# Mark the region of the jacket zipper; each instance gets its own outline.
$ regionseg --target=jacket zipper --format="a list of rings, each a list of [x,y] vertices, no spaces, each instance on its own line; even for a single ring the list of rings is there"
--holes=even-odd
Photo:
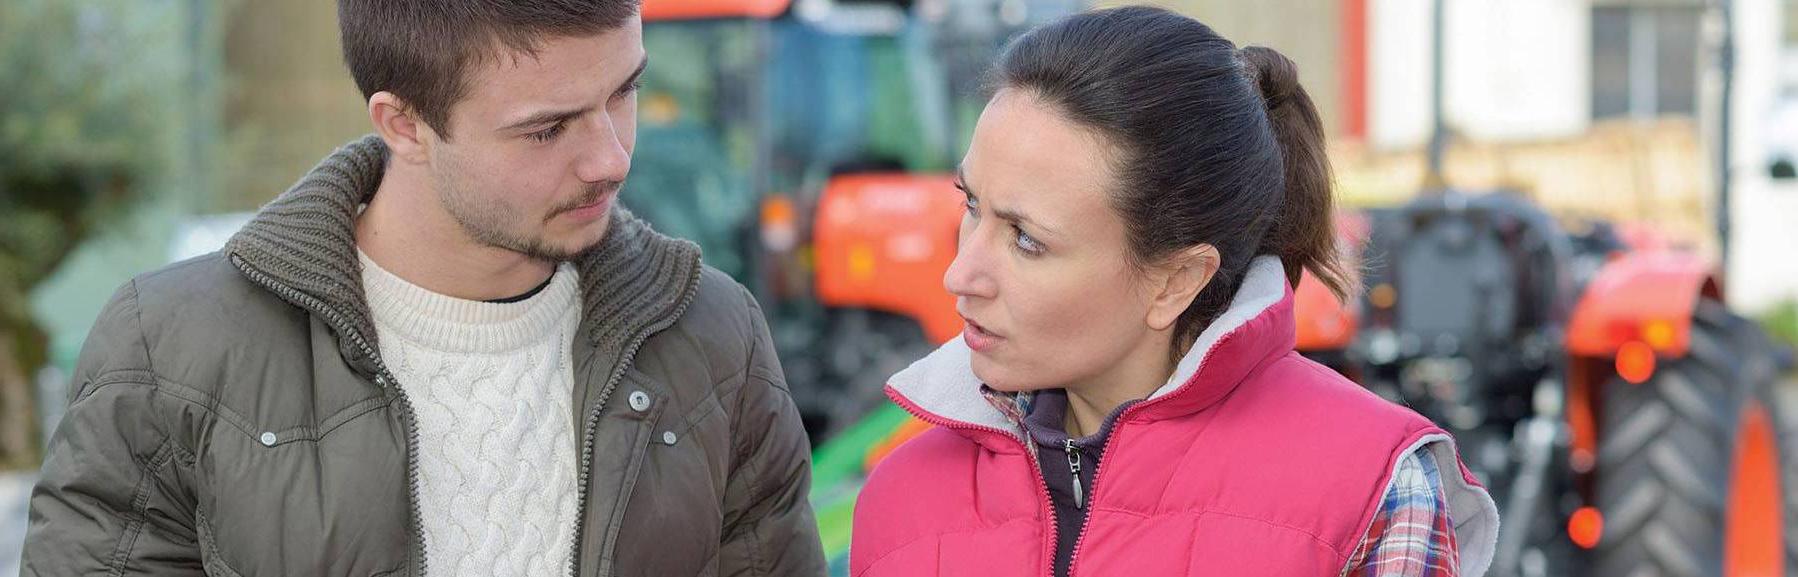
[[[413,543],[412,555],[416,569],[412,575],[423,575],[427,573],[425,548],[419,499],[418,440],[414,409],[403,388],[399,386],[372,345],[361,335],[354,331],[343,330],[346,324],[342,315],[315,298],[286,286],[250,266],[234,253],[230,258],[231,262],[252,281],[293,302],[298,302],[320,314],[342,335],[347,336],[356,347],[376,365],[376,386],[394,392],[401,409],[401,421],[407,435],[407,470],[409,507],[411,515],[410,529]]]
[[[581,562],[580,548],[586,525],[586,511],[591,473],[590,469],[600,413],[628,369],[632,361],[648,337],[673,325],[691,304],[696,296],[700,276],[695,274],[686,289],[681,301],[669,315],[634,335],[619,363],[613,370],[598,395],[585,423],[577,488],[576,524],[570,549],[569,570],[570,577],[579,577]],[[621,508],[627,503],[620,503]]]
[[[1072,438],[1065,440],[1064,449],[1067,455],[1067,460],[1072,478],[1072,488],[1076,509],[1084,510],[1084,492],[1080,476],[1081,466],[1081,456],[1079,451],[1076,447]]]
[[[412,517],[411,528],[416,570],[413,575],[426,575],[427,567],[419,499],[418,438],[413,407],[403,388],[399,386],[374,348],[359,333],[340,329],[345,325],[342,315],[315,298],[281,284],[250,266],[234,253],[229,258],[237,268],[258,284],[294,302],[299,302],[323,315],[342,335],[349,335],[353,344],[376,365],[376,385],[393,391],[402,409],[402,422],[407,434],[408,499]],[[599,417],[610,396],[627,371],[630,363],[648,337],[670,326],[681,317],[694,300],[701,277],[695,273],[685,288],[682,299],[671,313],[634,336],[600,392],[584,426],[585,430],[577,486],[576,524],[570,549],[569,572],[572,577],[578,577],[580,566],[580,546],[584,533],[590,468]],[[1039,481],[1046,495],[1046,484]]]
[[[1058,528],[1050,491],[1035,450],[1028,440],[1015,432],[1003,430],[998,428],[948,420],[914,407],[908,403],[896,403],[919,419],[933,425],[953,429],[977,431],[1000,434],[1018,442],[1031,463],[1032,476],[1037,485],[1039,500],[1039,510],[1047,521],[1047,538],[1038,558],[1046,569],[1045,575],[1053,577],[1054,548],[1058,538]]]

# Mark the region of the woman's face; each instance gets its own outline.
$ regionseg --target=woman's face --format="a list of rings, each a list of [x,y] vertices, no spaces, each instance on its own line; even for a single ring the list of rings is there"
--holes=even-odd
[[[973,372],[986,384],[998,390],[1021,391],[1054,388],[1076,389],[1113,380],[1120,370],[1146,363],[1168,364],[1169,327],[1190,300],[1167,299],[1168,273],[1131,266],[1125,222],[1109,203],[1116,180],[1110,163],[1115,152],[1102,135],[1064,119],[1059,112],[1027,91],[1004,90],[996,96],[981,115],[962,166],[959,182],[968,204],[960,227],[959,252],[944,277],[945,288],[957,297],[957,310],[969,324],[963,335],[972,352]]]

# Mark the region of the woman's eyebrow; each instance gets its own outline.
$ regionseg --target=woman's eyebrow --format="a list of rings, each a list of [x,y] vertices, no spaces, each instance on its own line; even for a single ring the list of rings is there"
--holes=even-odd
[[[1058,230],[1015,210],[994,207],[993,214],[1003,220],[1018,224],[1026,225],[1043,232],[1050,236],[1059,236]],[[979,195],[974,192],[968,182],[963,168],[958,166],[956,172],[956,180],[964,192],[972,197],[979,198]]]

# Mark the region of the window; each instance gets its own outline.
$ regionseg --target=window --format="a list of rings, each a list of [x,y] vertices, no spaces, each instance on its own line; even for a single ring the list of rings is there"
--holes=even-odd
[[[1610,5],[1595,7],[1592,20],[1592,113],[1595,119],[1622,117],[1644,118],[1667,115],[1696,115],[1698,108],[1702,8],[1697,6],[1647,6]]]
[[[1783,34],[1784,44],[1788,47],[1798,47],[1798,0],[1786,0],[1783,5],[1784,19]]]

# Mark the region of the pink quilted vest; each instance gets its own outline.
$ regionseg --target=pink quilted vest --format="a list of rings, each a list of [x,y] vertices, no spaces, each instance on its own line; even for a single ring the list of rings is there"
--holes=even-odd
[[[1257,258],[1229,310],[1204,332],[1164,387],[1119,417],[1091,492],[1089,517],[1071,563],[1073,576],[1339,576],[1368,527],[1401,456],[1428,445],[1443,466],[1460,463],[1451,437],[1415,413],[1381,399],[1335,373],[1296,354],[1291,293],[1277,258]],[[969,365],[970,350],[958,338],[892,378],[886,392],[899,404],[936,427],[893,452],[872,474],[856,506],[850,562],[853,577],[930,576],[1050,576],[1056,536],[1048,494],[1020,428],[983,399]],[[1499,515],[1490,497],[1463,467],[1442,474],[1460,549],[1461,576],[1479,576],[1488,568],[1496,542]]]

